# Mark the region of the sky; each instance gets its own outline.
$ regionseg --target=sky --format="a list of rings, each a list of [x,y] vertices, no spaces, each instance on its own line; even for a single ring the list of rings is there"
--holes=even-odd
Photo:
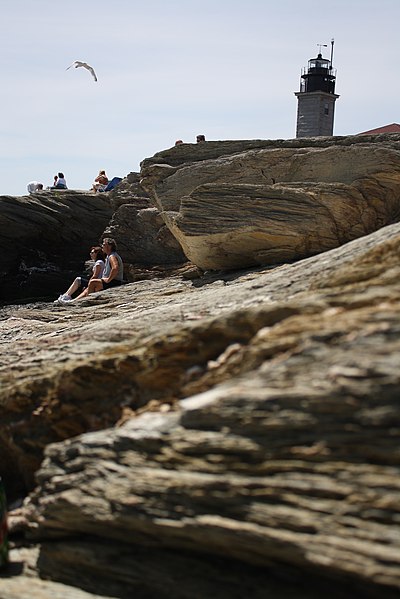
[[[2,32],[0,39],[0,195],[25,195],[27,183],[35,180],[51,186],[55,173],[63,171],[70,189],[90,189],[99,169],[105,169],[109,178],[139,171],[143,159],[172,146],[177,139],[194,144],[197,134],[204,134],[207,140],[247,139],[290,139],[296,136],[297,99],[293,93],[300,90],[301,69],[318,54],[321,43],[323,56],[330,59],[331,41],[334,37],[333,67],[337,69],[334,135],[348,135],[400,121],[398,63],[400,51],[400,1],[395,0],[220,0],[59,0],[0,0]],[[83,68],[65,70],[76,60],[84,61],[95,67],[98,82]]]

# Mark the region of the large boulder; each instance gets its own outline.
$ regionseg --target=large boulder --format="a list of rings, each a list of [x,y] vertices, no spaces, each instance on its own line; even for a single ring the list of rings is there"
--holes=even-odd
[[[316,138],[312,140],[292,140],[272,142],[213,142],[194,145],[182,145],[158,154],[142,163],[142,185],[149,193],[167,225],[180,243],[187,257],[202,269],[229,269],[260,264],[273,264],[296,260],[328,250],[398,220],[400,216],[400,135],[335,138]]]
[[[118,250],[123,257],[125,262],[131,265],[150,266],[161,264],[176,264],[186,262],[187,260],[178,241],[166,226],[157,208],[153,207],[137,209],[134,204],[123,204],[118,208],[104,234],[114,237],[118,242]]]
[[[126,264],[125,273],[128,280],[135,279],[138,275],[138,270],[142,267],[158,265],[180,264],[187,261],[179,242],[169,230],[160,215],[159,211],[152,203],[148,195],[144,190],[140,182],[141,178],[139,173],[132,172],[113,190],[109,193],[114,212],[112,219],[104,233],[115,238],[118,243],[118,248]]]

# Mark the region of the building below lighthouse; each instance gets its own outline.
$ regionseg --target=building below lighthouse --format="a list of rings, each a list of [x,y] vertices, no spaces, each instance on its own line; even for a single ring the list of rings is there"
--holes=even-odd
[[[298,100],[297,122],[296,133],[297,138],[320,136],[333,136],[335,103],[339,96],[335,94],[336,72],[332,65],[333,55],[333,48],[334,40],[331,41],[332,48],[330,59],[323,58],[320,51],[316,58],[308,60],[308,68],[303,68],[300,81],[300,91],[295,93]]]

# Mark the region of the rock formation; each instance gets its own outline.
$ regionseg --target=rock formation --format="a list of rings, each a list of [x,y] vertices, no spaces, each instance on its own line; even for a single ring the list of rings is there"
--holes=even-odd
[[[149,197],[140,184],[140,174],[132,172],[109,194],[114,211],[112,219],[105,232],[107,234],[118,240],[118,245],[128,269],[133,265],[133,273],[139,267],[159,265],[180,264],[187,261],[180,245],[166,226],[159,213],[158,209],[154,207]],[[133,281],[136,275],[132,274]]]
[[[328,250],[399,220],[400,216],[400,135],[383,135],[268,141],[220,142],[192,145],[181,145],[159,153],[142,163],[142,185],[148,192],[168,226],[180,243],[187,257],[201,269],[232,269],[264,264],[273,264],[296,260]]]
[[[25,197],[0,196],[0,230],[7,250],[4,254],[0,275],[0,302],[33,298],[53,297],[64,291],[74,277],[86,271],[84,263],[88,258],[88,250],[91,245],[98,244],[102,235],[115,236],[126,267],[127,280],[135,280],[141,276],[141,268],[162,265],[181,264],[188,261],[178,242],[165,225],[157,209],[153,207],[146,193],[140,186],[138,173],[131,173],[110,193],[87,193],[70,190],[62,191],[44,191]]]
[[[118,248],[126,263],[132,265],[149,266],[171,264],[180,264],[187,261],[179,243],[166,226],[157,208],[151,207],[140,209],[131,204],[122,204],[114,214],[104,233],[118,240]]]
[[[25,197],[0,196],[0,229],[4,247],[8,251],[3,251],[0,278],[0,301],[11,299],[25,300],[30,297],[43,297],[61,291],[70,279],[82,270],[84,261],[88,258],[88,250],[91,244],[97,244],[101,235],[109,221],[113,212],[108,195],[92,194],[68,190],[64,191],[44,191]]]
[[[100,293],[67,308],[41,303],[4,309],[0,329],[4,352],[0,373],[0,464],[7,464],[5,475],[7,487],[17,493],[37,485],[24,507],[30,540],[39,548],[33,567],[44,577],[92,593],[116,597],[204,599],[208,594],[218,599],[273,598],[395,598],[400,590],[399,475],[399,369],[400,224],[394,224],[320,255],[289,265],[227,273],[209,273],[193,281],[176,276],[161,280],[142,281]],[[18,579],[5,581],[6,599],[17,599]]]
[[[41,288],[30,283],[34,273],[65,272],[87,257],[87,248],[105,233],[117,239],[131,283],[65,306],[42,302],[3,306],[0,316],[0,472],[11,502],[26,497],[22,506],[9,514],[13,545],[10,569],[0,577],[0,599],[99,599],[171,599],[248,599],[320,599],[394,599],[400,592],[399,453],[400,251],[400,135],[268,141],[260,140],[182,144],[143,161],[141,174],[131,173],[111,193],[47,192],[23,198],[0,197],[0,227],[8,248],[1,272],[2,293],[38,293]],[[182,263],[189,257],[200,269]]]

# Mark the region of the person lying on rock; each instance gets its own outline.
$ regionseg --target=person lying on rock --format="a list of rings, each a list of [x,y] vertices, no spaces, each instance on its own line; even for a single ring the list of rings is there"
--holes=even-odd
[[[81,299],[92,293],[108,289],[123,284],[123,264],[122,259],[117,252],[117,248],[115,240],[108,237],[103,239],[102,246],[103,251],[106,255],[105,266],[102,277],[90,279],[87,287],[74,301]]]
[[[58,299],[53,302],[63,304],[72,300],[72,297],[75,292],[85,290],[88,286],[90,280],[94,278],[98,279],[102,277],[105,266],[105,256],[101,247],[99,246],[93,246],[90,251],[90,259],[94,261],[94,264],[92,270],[93,275],[89,278],[83,277],[76,277],[72,284],[65,293],[60,295]]]

